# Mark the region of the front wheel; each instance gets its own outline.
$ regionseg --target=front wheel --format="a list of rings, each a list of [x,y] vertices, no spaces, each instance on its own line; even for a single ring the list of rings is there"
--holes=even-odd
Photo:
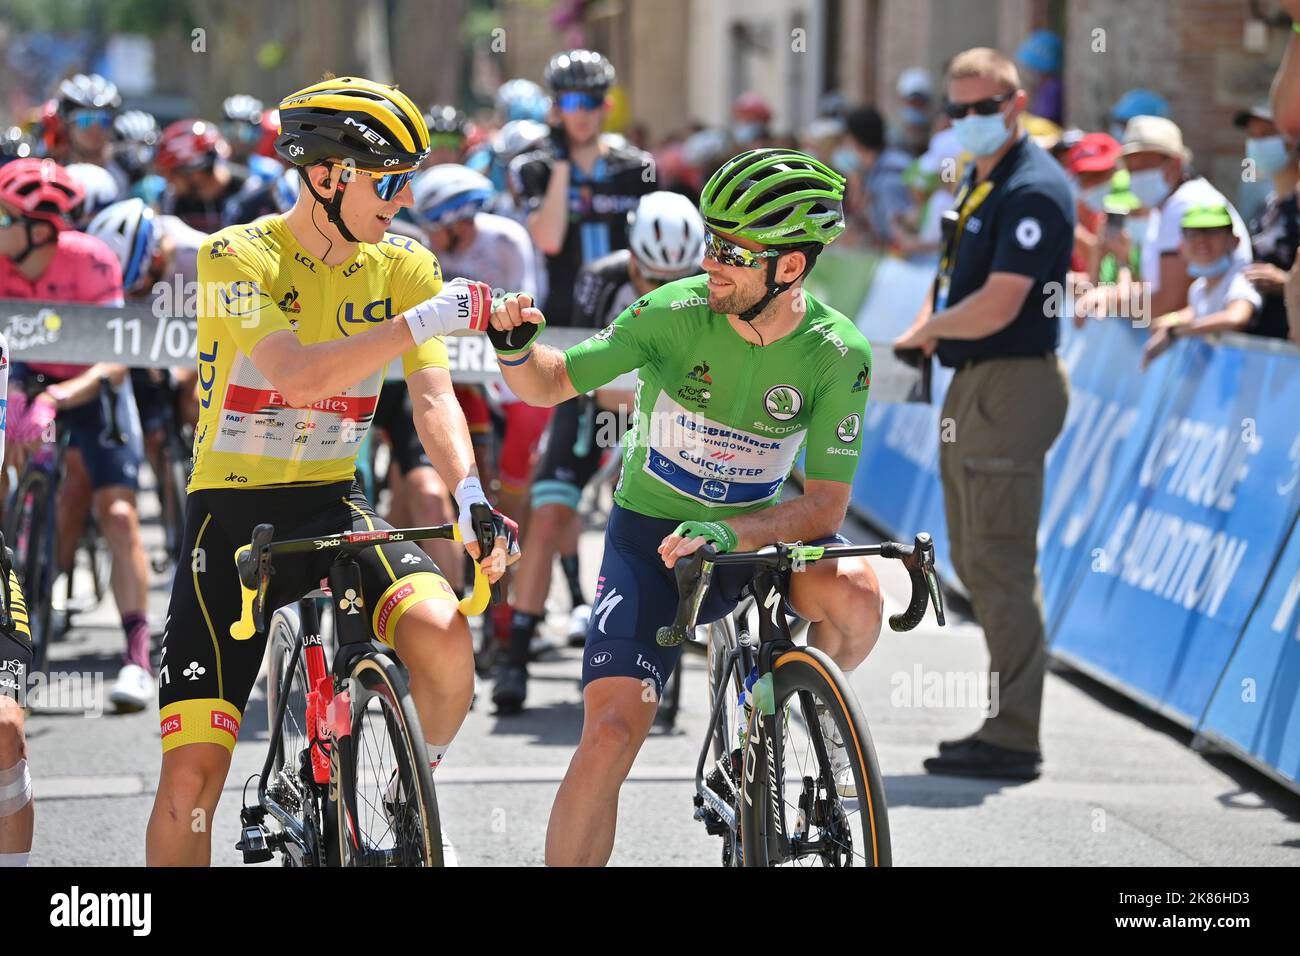
[[[333,773],[338,772],[340,785],[337,797],[331,780],[339,863],[345,866],[371,867],[402,866],[443,867],[440,823],[427,751],[416,711],[399,668],[388,656],[370,651],[353,664],[348,683],[351,699],[351,734],[348,740],[335,742]]]
[[[742,768],[742,840],[745,866],[891,866],[891,851],[883,781],[867,725],[857,701],[840,669],[816,648],[797,648],[778,656],[773,668],[774,716],[763,717],[756,708],[750,722]]]
[[[33,651],[32,671],[41,672],[45,668],[51,636],[53,576],[53,544],[48,526],[53,515],[51,505],[51,483],[48,473],[38,468],[29,468],[23,473],[6,513],[4,529],[5,540],[14,552],[14,563],[26,598]]]

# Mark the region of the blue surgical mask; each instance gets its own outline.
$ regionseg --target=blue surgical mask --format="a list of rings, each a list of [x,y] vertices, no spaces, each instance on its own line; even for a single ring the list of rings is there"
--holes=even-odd
[[[1194,278],[1209,278],[1221,276],[1228,272],[1231,268],[1233,263],[1232,255],[1227,253],[1218,259],[1206,264],[1189,263],[1187,269],[1188,275]]]
[[[1170,188],[1165,180],[1162,168],[1158,167],[1132,173],[1130,179],[1130,189],[1142,204],[1145,209],[1158,209],[1171,192]]]
[[[905,124],[915,126],[928,125],[929,121],[929,113],[925,110],[920,108],[909,106],[905,106],[902,110],[902,118]]]
[[[1105,197],[1110,194],[1112,186],[1108,180],[1080,191],[1078,198],[1086,207],[1095,212],[1105,212]]]
[[[1001,112],[986,116],[971,114],[951,122],[954,133],[962,149],[977,157],[990,155],[997,152],[1006,142],[1011,134],[1005,123],[1005,116]]]
[[[1279,135],[1246,139],[1246,155],[1255,165],[1259,173],[1267,177],[1271,177],[1285,167],[1289,161],[1294,162],[1283,138]]]
[[[834,151],[831,158],[831,166],[839,172],[847,176],[857,173],[861,165],[861,159],[857,151],[850,146],[841,146]]]

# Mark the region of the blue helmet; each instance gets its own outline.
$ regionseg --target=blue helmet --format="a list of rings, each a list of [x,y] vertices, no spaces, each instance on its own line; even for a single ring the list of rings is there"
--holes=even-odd
[[[1051,74],[1059,74],[1062,66],[1062,40],[1054,32],[1045,29],[1036,31],[1023,41],[1017,50],[1015,59],[1025,66],[1040,73]]]
[[[504,123],[519,120],[544,121],[551,106],[551,100],[538,84],[526,79],[512,79],[502,84],[495,97],[495,106]]]
[[[1146,115],[1171,118],[1171,111],[1167,100],[1156,92],[1143,88],[1134,88],[1124,93],[1116,102],[1110,112],[1110,119],[1122,123],[1126,123],[1135,116]]]

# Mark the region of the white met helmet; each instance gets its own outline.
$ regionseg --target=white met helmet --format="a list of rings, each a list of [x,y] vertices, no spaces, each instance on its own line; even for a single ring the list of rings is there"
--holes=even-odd
[[[628,212],[628,241],[630,250],[643,274],[653,279],[670,280],[700,273],[705,235],[704,222],[694,204],[685,196],[676,192],[658,191],[642,195],[635,210]]]
[[[122,267],[124,288],[129,289],[134,286],[144,272],[157,249],[161,233],[154,211],[142,198],[132,198],[108,206],[97,214],[86,229],[88,233],[106,243],[117,257]]]
[[[429,228],[441,228],[471,217],[488,205],[496,194],[490,179],[460,164],[439,164],[419,173],[412,183],[414,202],[413,211],[419,221]]]
[[[67,172],[82,186],[85,197],[81,206],[74,214],[74,218],[80,224],[84,224],[101,210],[117,201],[120,193],[117,181],[107,169],[91,163],[73,163],[66,166]]]

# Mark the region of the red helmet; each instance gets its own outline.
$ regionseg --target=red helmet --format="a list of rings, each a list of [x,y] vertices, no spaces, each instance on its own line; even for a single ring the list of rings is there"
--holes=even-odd
[[[72,215],[84,200],[84,188],[61,166],[51,159],[25,158],[12,161],[0,168],[0,201],[18,210],[24,217],[48,221],[61,229],[72,227]]]
[[[768,124],[772,118],[772,110],[764,97],[760,94],[751,91],[740,95],[733,104],[733,116],[738,120]]]
[[[218,158],[224,159],[230,156],[230,146],[215,124],[199,119],[186,119],[174,122],[166,127],[162,133],[156,148],[155,165],[160,172],[210,169]]]

